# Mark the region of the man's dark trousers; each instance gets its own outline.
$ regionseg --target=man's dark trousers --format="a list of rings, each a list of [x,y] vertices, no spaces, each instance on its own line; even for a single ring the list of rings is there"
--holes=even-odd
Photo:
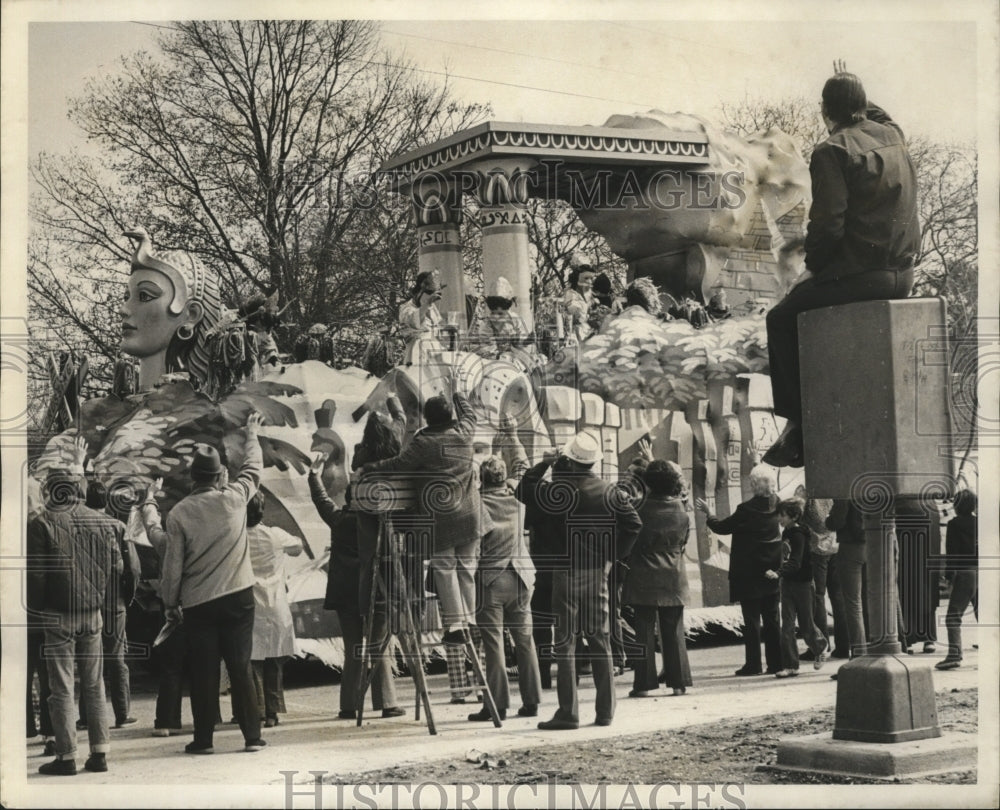
[[[805,280],[796,286],[768,312],[766,319],[770,372],[775,414],[802,425],[802,408],[800,394],[799,347],[797,317],[800,313],[825,307],[870,300],[898,299],[907,297],[913,285],[913,270],[874,270],[845,274],[839,267],[831,266],[818,276]],[[850,340],[850,335],[829,335],[832,355],[838,340]]]
[[[191,701],[194,720],[194,743],[199,746],[211,746],[217,714],[220,685],[220,659],[225,661],[231,684],[234,711],[247,743],[259,739],[261,727],[252,676],[251,663],[254,605],[252,587],[192,607],[184,609],[184,623],[187,633],[191,672]]]

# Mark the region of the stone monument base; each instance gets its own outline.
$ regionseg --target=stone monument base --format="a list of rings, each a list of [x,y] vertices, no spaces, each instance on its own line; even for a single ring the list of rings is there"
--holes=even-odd
[[[893,743],[872,743],[833,739],[829,733],[785,738],[778,741],[776,769],[783,771],[891,780],[899,778],[920,777],[936,773],[971,770],[976,767],[978,747],[976,734],[951,733],[935,738]]]

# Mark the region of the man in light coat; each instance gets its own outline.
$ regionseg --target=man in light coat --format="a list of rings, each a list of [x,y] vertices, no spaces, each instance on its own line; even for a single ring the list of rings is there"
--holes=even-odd
[[[168,617],[184,621],[191,664],[191,700],[194,719],[194,739],[184,750],[191,754],[213,754],[213,735],[219,707],[220,659],[224,660],[231,682],[234,710],[244,736],[246,751],[260,751],[266,743],[260,738],[260,722],[252,676],[251,659],[254,621],[253,572],[246,529],[247,505],[258,489],[262,467],[262,455],[257,432],[263,416],[253,412],[247,421],[243,463],[235,480],[223,486],[225,470],[216,448],[198,444],[191,467],[193,491],[176,505],[167,516],[165,531],[160,525],[160,516],[153,498],[159,482],[150,488],[141,511],[144,527],[152,543],[165,546],[161,584],[161,594]]]
[[[483,537],[477,577],[478,585],[477,621],[482,636],[485,653],[486,679],[502,720],[510,704],[510,698],[503,639],[505,628],[510,631],[514,644],[522,704],[518,716],[536,717],[541,693],[540,671],[535,648],[530,604],[535,577],[535,570],[525,541],[522,508],[511,492],[527,466],[526,456],[515,434],[509,433],[509,442],[515,458],[513,474],[509,480],[506,462],[496,454],[486,458],[480,468],[483,506],[493,524],[493,529]],[[469,716],[470,721],[488,721],[493,719],[486,708]]]

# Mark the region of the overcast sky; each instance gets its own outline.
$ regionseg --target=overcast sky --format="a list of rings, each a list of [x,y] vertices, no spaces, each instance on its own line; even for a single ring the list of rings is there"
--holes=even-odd
[[[886,20],[864,22],[761,20],[648,21],[626,15],[613,20],[425,21],[385,20],[382,25],[384,47],[407,56],[428,79],[447,73],[455,94],[462,100],[491,102],[495,119],[573,125],[600,124],[611,115],[655,108],[714,117],[721,101],[737,101],[746,95],[774,100],[794,95],[818,100],[823,81],[832,73],[832,59],[841,58],[864,80],[870,98],[889,110],[906,132],[941,139],[975,139],[977,109],[977,53],[975,25],[967,22]],[[32,22],[29,29],[29,152],[60,151],[79,140],[66,118],[67,98],[81,93],[88,78],[115,72],[121,54],[153,46],[157,27],[135,23]],[[608,10],[629,8],[607,4]]]

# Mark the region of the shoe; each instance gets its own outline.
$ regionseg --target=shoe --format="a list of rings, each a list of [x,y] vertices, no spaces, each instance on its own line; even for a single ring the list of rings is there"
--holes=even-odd
[[[55,748],[55,744],[54,740],[47,740],[44,744],[43,752],[43,756],[56,756]]]
[[[764,672],[764,674],[769,675],[775,675],[782,670],[779,668],[777,669],[768,667]]]
[[[800,468],[804,465],[803,454],[803,440],[800,426],[789,419],[775,444],[763,455],[762,462],[775,467],[788,467]]]
[[[672,691],[672,696],[682,696],[686,694],[686,687],[675,687]]]
[[[470,714],[468,716],[468,720],[476,722],[483,721],[491,721],[493,720],[492,716],[487,708],[483,708],[479,712]],[[506,719],[506,714],[505,710],[498,710],[498,716],[501,721]]]
[[[762,671],[759,669],[752,669],[745,666],[735,671],[734,675],[743,677],[748,676],[758,676],[762,674]],[[770,669],[768,672],[771,673]]]
[[[88,758],[84,765],[85,769],[92,772],[108,772],[108,767],[105,753],[93,753]]]
[[[445,645],[452,646],[464,646],[466,642],[465,631],[458,629],[460,630],[449,630],[443,634],[442,641]]]
[[[169,728],[154,728],[152,732],[152,737],[168,737],[172,734]]]
[[[594,725],[599,726],[607,727],[612,725],[612,718],[603,718],[597,717],[595,721]]]
[[[936,664],[935,668],[939,670],[952,670],[960,667],[962,660],[960,659],[950,659],[946,658]]]
[[[74,759],[56,759],[52,761],[44,764],[39,767],[38,772],[44,775],[77,775],[77,769]]]
[[[828,653],[829,645],[827,644],[822,651],[815,655],[813,666],[814,670],[818,670],[822,668],[828,659]]]
[[[793,677],[800,675],[797,669],[784,669],[776,673],[775,672],[775,677],[781,679]]]
[[[465,697],[452,697],[449,702],[454,705],[463,705],[467,702]]]
[[[850,656],[848,652],[841,650],[838,648],[833,651],[830,655],[831,658],[836,659],[849,659]]]
[[[928,654],[932,654],[936,652],[936,646],[934,642],[928,641],[923,644],[923,653]]]
[[[629,697],[634,698],[645,698],[653,696],[650,690],[642,690],[632,689],[629,693]]]
[[[555,718],[548,721],[543,721],[538,723],[538,728],[541,730],[575,730],[579,728],[579,723]]]
[[[76,730],[87,730],[87,723],[79,719],[76,723]]]
[[[339,712],[338,717],[339,719],[348,720],[352,720],[356,719],[357,715],[355,710],[343,710]]]
[[[118,729],[128,726],[136,724],[138,722],[136,718],[132,717],[127,717],[124,719],[116,722],[113,728]]]
[[[406,714],[405,709],[398,707],[391,707],[389,708],[384,708],[381,714],[382,718],[391,718],[403,716]]]
[[[812,650],[807,650],[801,654],[800,653],[799,660],[802,661],[815,661],[815,656]]]
[[[265,740],[259,738],[255,740],[246,742],[244,750],[247,752],[256,752],[262,750],[267,744]]]
[[[279,725],[280,720],[276,717],[270,717],[266,718],[263,727],[270,728],[274,727]]]
[[[831,680],[836,681],[838,680],[838,673],[834,672],[836,673],[831,674],[830,677]]]
[[[522,717],[536,717],[538,713],[538,708],[537,704],[526,704],[519,708],[517,714]]]
[[[207,745],[200,744],[192,742],[185,745],[185,753],[192,754],[199,754],[206,755],[214,753],[214,748],[211,744]]]

